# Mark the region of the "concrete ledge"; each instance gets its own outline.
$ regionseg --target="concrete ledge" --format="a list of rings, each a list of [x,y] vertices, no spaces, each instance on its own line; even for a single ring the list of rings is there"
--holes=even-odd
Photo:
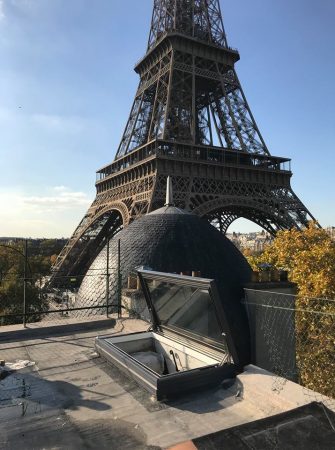
[[[278,293],[282,293],[290,295],[296,295],[297,293],[297,285],[294,283],[288,281],[286,282],[276,282],[268,281],[266,282],[251,282],[244,285],[244,288],[247,289],[261,291],[265,291]]]
[[[335,412],[335,400],[325,396],[279,376],[253,365],[245,367],[244,372],[236,377],[239,381],[242,392],[243,398],[252,404],[256,407],[262,405],[262,409],[268,417],[269,416],[309,404],[313,401],[322,402],[330,409]]]
[[[108,319],[100,315],[98,318],[82,319],[65,319],[64,323],[54,322],[45,323],[41,322],[27,325],[27,328],[23,328],[23,325],[13,325],[0,327],[0,342],[11,342],[16,341],[29,340],[47,336],[52,336],[56,335],[60,336],[78,332],[85,332],[114,328],[117,321],[113,318]]]

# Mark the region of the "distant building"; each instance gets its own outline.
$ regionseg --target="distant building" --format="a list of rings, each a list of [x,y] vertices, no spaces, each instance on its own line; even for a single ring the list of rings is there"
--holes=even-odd
[[[331,226],[332,227],[328,227],[325,229],[327,233],[328,233],[331,238],[331,239],[335,241],[335,227]]]
[[[271,235],[263,230],[263,231],[259,232],[243,233],[233,233],[227,234],[227,237],[233,242],[235,246],[241,250],[249,249],[252,253],[259,253],[263,251],[266,246],[272,242],[273,238]]]
[[[234,244],[238,248],[242,251],[247,249],[254,253],[259,253],[264,251],[265,247],[271,243],[273,239],[273,236],[263,230],[264,231],[259,232],[241,233],[232,232],[234,233],[228,233],[227,236]],[[335,226],[328,226],[325,230],[331,238],[331,239],[335,241]]]

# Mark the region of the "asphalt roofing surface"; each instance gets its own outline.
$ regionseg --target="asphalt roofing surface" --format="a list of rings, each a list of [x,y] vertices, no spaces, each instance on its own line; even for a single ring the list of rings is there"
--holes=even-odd
[[[9,449],[145,449],[168,448],[182,442],[193,440],[225,430],[281,413],[311,402],[313,398],[291,382],[280,382],[270,374],[251,366],[237,379],[235,384],[225,389],[219,388],[181,399],[169,404],[159,403],[117,369],[109,365],[95,353],[94,338],[98,335],[141,331],[147,329],[147,324],[139,320],[125,319],[121,321],[101,321],[44,329],[37,328],[22,332],[18,327],[0,328],[0,358],[10,362],[21,360],[34,362],[34,365],[15,372],[0,381],[0,449]],[[223,448],[212,445],[211,440],[197,442],[201,448]],[[251,439],[245,448],[259,448],[256,441]]]

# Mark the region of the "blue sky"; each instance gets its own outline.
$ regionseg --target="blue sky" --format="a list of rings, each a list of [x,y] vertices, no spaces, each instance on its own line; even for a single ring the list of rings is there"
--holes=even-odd
[[[62,237],[72,233],[95,196],[95,170],[113,160],[127,119],[138,81],[137,75],[132,70],[135,63],[145,52],[153,0],[0,0],[0,155],[1,167],[0,190],[0,236]],[[335,225],[334,192],[335,90],[335,0],[221,0],[229,45],[239,48],[241,58],[236,69],[257,122],[272,154],[293,158],[293,188],[306,205],[324,226]],[[253,224],[237,222],[229,230],[254,230]]]

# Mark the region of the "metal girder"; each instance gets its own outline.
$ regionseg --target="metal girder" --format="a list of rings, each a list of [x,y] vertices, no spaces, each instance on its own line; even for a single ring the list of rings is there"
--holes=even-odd
[[[150,32],[148,44],[148,49],[152,48],[158,42],[169,32],[179,32],[191,37],[203,40],[203,41],[226,47],[228,46],[221,13],[219,0],[154,0],[154,5]]]
[[[243,217],[254,222],[272,234],[281,229],[300,228],[306,226],[309,220],[315,220],[293,191],[290,186],[284,186],[241,181],[217,180],[206,178],[173,176],[173,185],[175,201],[178,206],[192,211],[199,216],[207,218],[211,223],[219,219],[221,228],[225,234],[230,224],[239,217]],[[156,204],[162,203],[164,194],[164,185],[165,177],[160,176],[156,182]],[[221,218],[225,218],[225,226]]]
[[[68,284],[69,279],[72,275],[79,276],[84,276],[89,266],[95,257],[103,247],[107,238],[111,238],[123,228],[123,219],[119,210],[115,209],[108,209],[100,214],[95,216],[94,219],[85,226],[83,223],[77,229],[75,234],[64,248],[58,257],[56,262],[52,269],[52,274],[50,279],[47,284],[48,287],[64,286]]]
[[[235,71],[233,67],[228,67],[216,61],[177,50],[172,46],[171,51],[158,59],[155,66],[149,65],[147,70],[141,74],[141,80],[125,131],[119,148],[116,157],[118,159],[154,139],[162,138],[176,142],[187,142],[191,144],[213,145],[214,140],[219,146],[233,150],[265,155],[270,154],[261,135],[247,102]]]

